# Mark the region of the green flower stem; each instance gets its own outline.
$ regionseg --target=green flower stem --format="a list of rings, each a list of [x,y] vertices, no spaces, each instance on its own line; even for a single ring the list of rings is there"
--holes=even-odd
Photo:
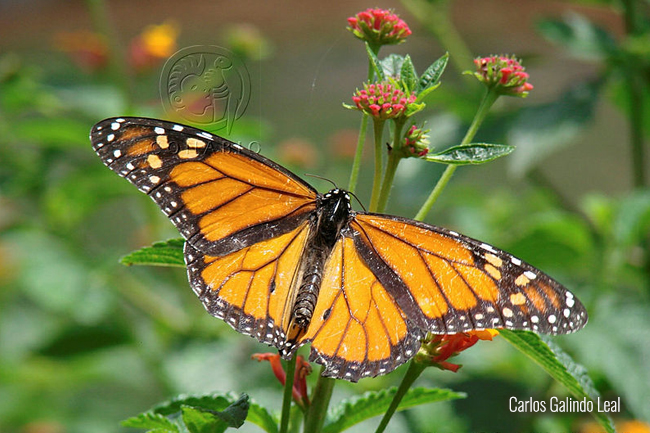
[[[365,113],[362,113],[362,119],[353,163],[348,187],[348,191],[354,193],[357,185],[361,162],[363,154],[363,149],[366,137],[367,128],[369,116]],[[367,81],[370,82],[374,77],[374,71],[372,63],[370,59],[368,59],[368,68]],[[373,49],[374,54],[378,54],[379,48]]]
[[[382,146],[383,128],[385,121],[381,119],[373,118],[374,136],[374,164],[373,185],[369,210],[373,212],[378,210],[380,192],[382,176],[383,157]]]
[[[626,86],[629,97],[629,103],[628,118],[630,131],[631,161],[633,177],[633,184],[635,188],[643,188],[647,182],[645,170],[647,166],[645,160],[646,158],[644,146],[644,127],[643,123],[645,102],[643,101],[645,92],[643,90],[644,83],[640,68],[628,64],[626,71]],[[642,15],[639,14],[637,0],[622,0],[626,32],[629,36],[638,36],[643,32]]]
[[[109,18],[106,3],[102,0],[87,0],[88,8],[96,30],[107,42],[108,46],[108,55],[109,73],[112,81],[120,90],[125,103],[124,114],[129,114],[133,112],[134,103],[133,96],[132,85],[125,60],[125,57],[114,31],[110,25],[111,21]]]
[[[460,144],[462,145],[469,144],[473,139],[475,135],[490,109],[499,96],[499,93],[494,89],[489,89],[485,95],[469,128]],[[414,219],[422,221],[431,209],[433,205],[440,195],[456,170],[457,166],[449,164],[445,170],[423,205],[416,215]]]
[[[304,432],[315,433],[319,433],[321,430],[324,423],[335,383],[334,379],[329,378],[322,376],[324,369],[322,366],[318,380],[312,395],[312,399],[305,422]]]
[[[297,356],[295,356],[287,362],[286,371],[286,376],[283,397],[280,428],[279,433],[288,433],[289,422],[291,413],[291,406],[293,391],[293,387]]]
[[[384,176],[378,201],[377,212],[384,212],[398,165],[401,159],[401,136],[403,127],[405,123],[406,119],[396,120],[395,125],[393,139],[392,149],[389,153],[386,169]]]
[[[411,361],[407,371],[399,386],[390,406],[385,414],[375,432],[376,433],[383,433],[390,420],[396,411],[402,399],[415,381],[419,377],[426,367],[426,364]]]

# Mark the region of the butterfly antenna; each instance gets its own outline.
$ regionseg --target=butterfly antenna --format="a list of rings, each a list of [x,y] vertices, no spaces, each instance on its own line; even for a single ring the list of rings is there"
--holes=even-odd
[[[336,183],[329,179],[315,174],[306,173],[303,175],[307,176],[320,179],[326,181],[330,183],[335,187],[333,188],[338,188],[338,185],[337,187]]]
[[[306,173],[303,175],[316,178],[326,181],[330,183],[336,188],[338,188],[338,187],[335,182],[327,178],[314,174]],[[353,192],[347,191],[350,195],[354,197],[361,207],[363,208],[364,212],[367,212],[367,210],[359,198]]]
[[[367,212],[367,210],[361,201],[355,193],[348,191],[349,194],[355,198],[359,205],[363,208],[364,212]]]

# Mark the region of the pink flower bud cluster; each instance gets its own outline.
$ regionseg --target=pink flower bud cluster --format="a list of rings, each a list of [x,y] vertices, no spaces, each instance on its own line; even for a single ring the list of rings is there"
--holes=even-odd
[[[353,17],[348,18],[349,27],[348,28],[357,38],[366,41],[372,45],[380,45],[397,44],[403,42],[411,33],[411,31],[406,23],[390,10],[378,9],[374,9],[370,8],[357,14]]]
[[[423,157],[429,152],[427,135],[426,137],[425,133],[429,132],[417,127],[416,125],[412,125],[409,129],[405,135],[404,140],[404,147],[407,149],[411,156]]]
[[[516,58],[505,56],[488,56],[490,57],[478,58],[474,60],[477,70],[474,74],[479,80],[491,88],[496,87],[501,94],[517,96],[526,96],[529,91],[533,89],[533,85],[527,82],[529,78],[529,74],[525,72],[525,69]]]
[[[364,89],[356,91],[352,99],[358,109],[378,119],[392,119],[404,115],[407,110],[408,106],[416,101],[416,95],[413,94],[409,95],[389,82],[379,82],[381,83],[364,84]]]

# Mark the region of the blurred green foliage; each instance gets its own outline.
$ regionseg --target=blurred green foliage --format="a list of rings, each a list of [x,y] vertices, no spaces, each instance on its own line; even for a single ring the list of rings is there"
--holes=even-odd
[[[119,422],[181,393],[245,392],[262,405],[278,410],[279,387],[266,365],[252,362],[250,354],[269,350],[207,315],[188,286],[183,269],[123,267],[117,260],[131,251],[159,240],[177,237],[177,233],[149,200],[103,166],[93,152],[87,138],[90,126],[102,118],[122,114],[130,107],[137,115],[165,116],[143,97],[125,95],[108,75],[81,76],[71,65],[67,71],[76,79],[53,80],[48,64],[26,62],[19,54],[0,53],[0,431],[7,433],[95,433],[120,431]],[[623,40],[578,14],[563,19],[545,18],[537,30],[572,55],[598,66],[596,74],[577,81],[554,100],[538,105],[510,104],[497,109],[478,136],[482,140],[517,146],[508,166],[498,166],[512,175],[512,185],[486,186],[487,182],[452,182],[437,206],[437,221],[449,221],[452,228],[496,245],[536,265],[570,287],[587,306],[591,321],[581,333],[553,340],[587,368],[599,392],[607,399],[622,397],[624,408],[613,418],[650,421],[650,368],[650,210],[649,167],[645,167],[646,182],[614,198],[596,190],[579,198],[569,198],[549,173],[539,170],[546,156],[562,154],[578,137],[591,129],[597,104],[610,104],[630,119],[631,96],[627,74],[641,72],[642,133],[647,144],[650,127],[650,41],[646,24]],[[395,416],[391,431],[577,431],[590,419],[582,414],[513,414],[508,411],[508,397],[547,399],[552,395],[565,395],[544,372],[498,338],[494,343],[481,343],[460,358],[465,365],[458,374],[427,370],[417,386],[446,386],[468,395],[468,399],[430,405]],[[455,145],[475,110],[480,95],[476,89],[455,87],[453,82],[432,93],[427,102],[440,107],[431,117],[432,139],[438,131],[446,131],[435,144]],[[390,212],[412,217],[427,191],[414,189],[411,176],[398,177]],[[338,386],[334,399],[395,385],[403,373],[401,369],[389,376]],[[440,174],[425,164],[407,166],[426,185],[432,185]],[[235,132],[240,137],[257,137],[260,128],[242,121]],[[321,164],[345,172],[349,162],[329,156]],[[621,131],[620,152],[627,152],[628,131]],[[154,76],[140,80],[156,89]],[[260,431],[245,423],[242,431]],[[353,431],[369,431],[363,424]],[[264,147],[265,154],[280,153]]]

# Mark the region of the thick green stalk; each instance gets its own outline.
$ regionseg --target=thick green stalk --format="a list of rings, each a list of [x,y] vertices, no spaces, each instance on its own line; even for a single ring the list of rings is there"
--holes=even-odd
[[[385,414],[375,432],[376,433],[381,433],[384,431],[390,420],[396,411],[402,399],[415,381],[419,377],[426,367],[426,365],[411,360],[407,371],[399,386],[390,406]]]
[[[282,407],[280,428],[279,433],[288,433],[289,422],[291,413],[291,406],[293,391],[293,387],[297,356],[295,356],[287,362],[286,375]]]
[[[645,160],[646,158],[644,146],[644,109],[645,105],[643,88],[644,84],[642,73],[640,69],[631,63],[634,59],[629,58],[625,78],[629,101],[628,117],[630,132],[631,162],[633,177],[633,184],[635,188],[643,188],[647,182],[645,170],[647,166]],[[630,36],[638,36],[642,31],[641,21],[638,9],[639,5],[637,0],[622,0],[626,32]]]
[[[460,144],[462,145],[469,144],[473,139],[480,126],[484,120],[487,114],[499,95],[494,89],[490,89],[485,95],[469,128]],[[414,218],[417,220],[423,220],[431,209],[433,205],[440,195],[456,170],[457,165],[448,165],[427,199]]]
[[[396,120],[393,137],[392,148],[389,154],[386,168],[383,180],[378,201],[377,212],[384,212],[388,199],[398,165],[401,159],[401,135],[405,119],[402,121]]]
[[[348,187],[348,191],[354,193],[357,185],[361,162],[363,154],[363,150],[366,137],[367,127],[369,115],[365,113],[362,113],[362,119],[354,158]],[[368,58],[368,68],[367,81],[371,82],[374,76],[374,71],[371,60]],[[378,52],[378,47],[375,53],[376,55]]]
[[[327,411],[335,383],[334,379],[329,378],[322,376],[324,367],[322,367],[317,383],[313,391],[311,403],[305,422],[304,433],[319,433],[321,430],[326,417]]]
[[[379,200],[382,176],[383,156],[382,146],[383,128],[385,121],[377,118],[373,118],[374,140],[374,164],[373,185],[369,210],[373,212],[377,211]]]

